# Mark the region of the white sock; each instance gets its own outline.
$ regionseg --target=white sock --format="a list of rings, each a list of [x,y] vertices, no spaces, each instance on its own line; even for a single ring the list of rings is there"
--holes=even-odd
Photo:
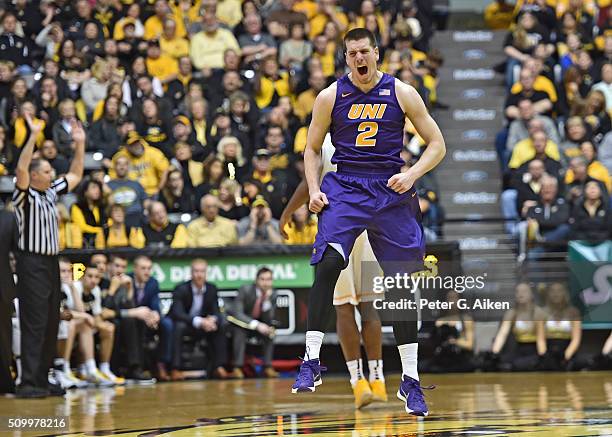
[[[17,377],[15,383],[16,385],[20,385],[22,372],[22,368],[21,361],[20,357],[16,357],[15,361],[16,363]]]
[[[402,373],[417,380],[419,380],[418,372],[417,368],[418,352],[418,343],[412,343],[408,344],[399,345],[398,348],[401,360],[402,366]]]
[[[87,374],[92,375],[96,372],[97,369],[95,360],[93,359],[89,359],[85,361],[85,366]]]
[[[99,370],[103,373],[107,374],[110,373],[110,366],[108,362],[101,362],[99,366]]]
[[[363,371],[363,367],[362,359],[347,361],[346,364],[350,374],[350,380],[351,386],[355,387],[354,386],[358,380],[364,378]]]
[[[65,360],[62,358],[54,358],[53,363],[54,368],[59,370],[63,371],[65,363]]]
[[[368,360],[369,372],[369,381],[372,382],[376,380],[380,380],[384,382],[385,380],[383,372],[383,360]]]
[[[63,372],[67,374],[71,372],[70,363],[69,361],[65,360],[64,359],[63,366]]]
[[[305,359],[308,360],[319,359],[319,356],[323,338],[325,333],[318,331],[306,331],[306,346]]]

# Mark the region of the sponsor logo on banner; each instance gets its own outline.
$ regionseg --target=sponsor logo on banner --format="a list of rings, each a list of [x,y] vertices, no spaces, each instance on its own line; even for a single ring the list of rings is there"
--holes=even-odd
[[[488,179],[488,173],[484,171],[476,170],[472,171],[464,172],[462,176],[462,180],[465,182],[480,182],[485,180]]]
[[[457,150],[459,151],[454,151],[452,156],[454,161],[462,162],[466,161],[483,162],[491,162],[497,160],[497,152],[490,150]]]
[[[462,91],[461,96],[463,99],[468,100],[476,100],[481,98],[485,96],[485,91],[482,89],[476,88],[472,88],[474,89],[467,89]]]
[[[453,195],[453,203],[458,204],[493,204],[497,203],[498,196],[496,193],[480,192],[458,192]]]
[[[495,249],[498,245],[497,239],[483,237],[477,238],[468,237],[459,240],[460,248],[462,250],[474,250]]]
[[[470,130],[464,131],[462,134],[462,139],[467,141],[472,140],[470,141],[479,140],[484,140],[488,137],[485,131],[480,129],[472,129]]]
[[[457,69],[453,71],[453,80],[492,80],[495,76],[495,72],[491,69],[482,68],[480,69]]]
[[[453,115],[454,120],[462,121],[467,120],[490,121],[495,119],[496,115],[496,110],[478,109],[469,109],[465,110],[454,110]]]
[[[483,59],[486,57],[486,53],[482,50],[478,49],[473,49],[469,50],[465,50],[463,53],[463,57],[466,59],[471,60],[476,60]]]
[[[453,40],[457,42],[487,42],[493,40],[493,33],[489,31],[458,31],[453,33]]]

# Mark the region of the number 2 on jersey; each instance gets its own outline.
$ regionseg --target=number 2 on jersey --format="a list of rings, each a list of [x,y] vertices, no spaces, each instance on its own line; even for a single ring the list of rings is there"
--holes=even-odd
[[[357,135],[355,145],[358,147],[371,147],[375,146],[376,142],[375,137],[378,131],[378,123],[376,122],[367,121],[359,124],[358,128],[359,134]]]

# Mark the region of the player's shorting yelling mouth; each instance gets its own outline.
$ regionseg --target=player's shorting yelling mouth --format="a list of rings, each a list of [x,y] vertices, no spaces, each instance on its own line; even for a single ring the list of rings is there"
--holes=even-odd
[[[368,67],[367,65],[363,65],[358,67],[357,68],[358,73],[363,76],[367,75],[368,71]]]

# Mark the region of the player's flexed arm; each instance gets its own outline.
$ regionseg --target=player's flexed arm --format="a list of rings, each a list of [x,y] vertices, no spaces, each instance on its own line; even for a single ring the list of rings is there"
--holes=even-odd
[[[445,143],[441,132],[436,123],[428,112],[424,103],[417,91],[411,86],[396,80],[396,95],[400,105],[408,118],[414,126],[417,132],[425,142],[427,146],[419,160],[411,167],[406,171],[395,175],[390,178],[388,182],[388,186],[400,194],[407,192],[413,185],[417,179],[435,167],[442,160],[446,153]]]
[[[321,172],[321,150],[324,139],[328,131],[331,121],[331,114],[335,102],[336,88],[335,83],[324,90],[320,92],[315,101],[312,113],[312,120],[308,130],[307,142],[304,154],[305,173],[309,194],[309,209],[315,213],[319,213],[328,203],[326,195],[320,191],[320,187],[319,180]]]

